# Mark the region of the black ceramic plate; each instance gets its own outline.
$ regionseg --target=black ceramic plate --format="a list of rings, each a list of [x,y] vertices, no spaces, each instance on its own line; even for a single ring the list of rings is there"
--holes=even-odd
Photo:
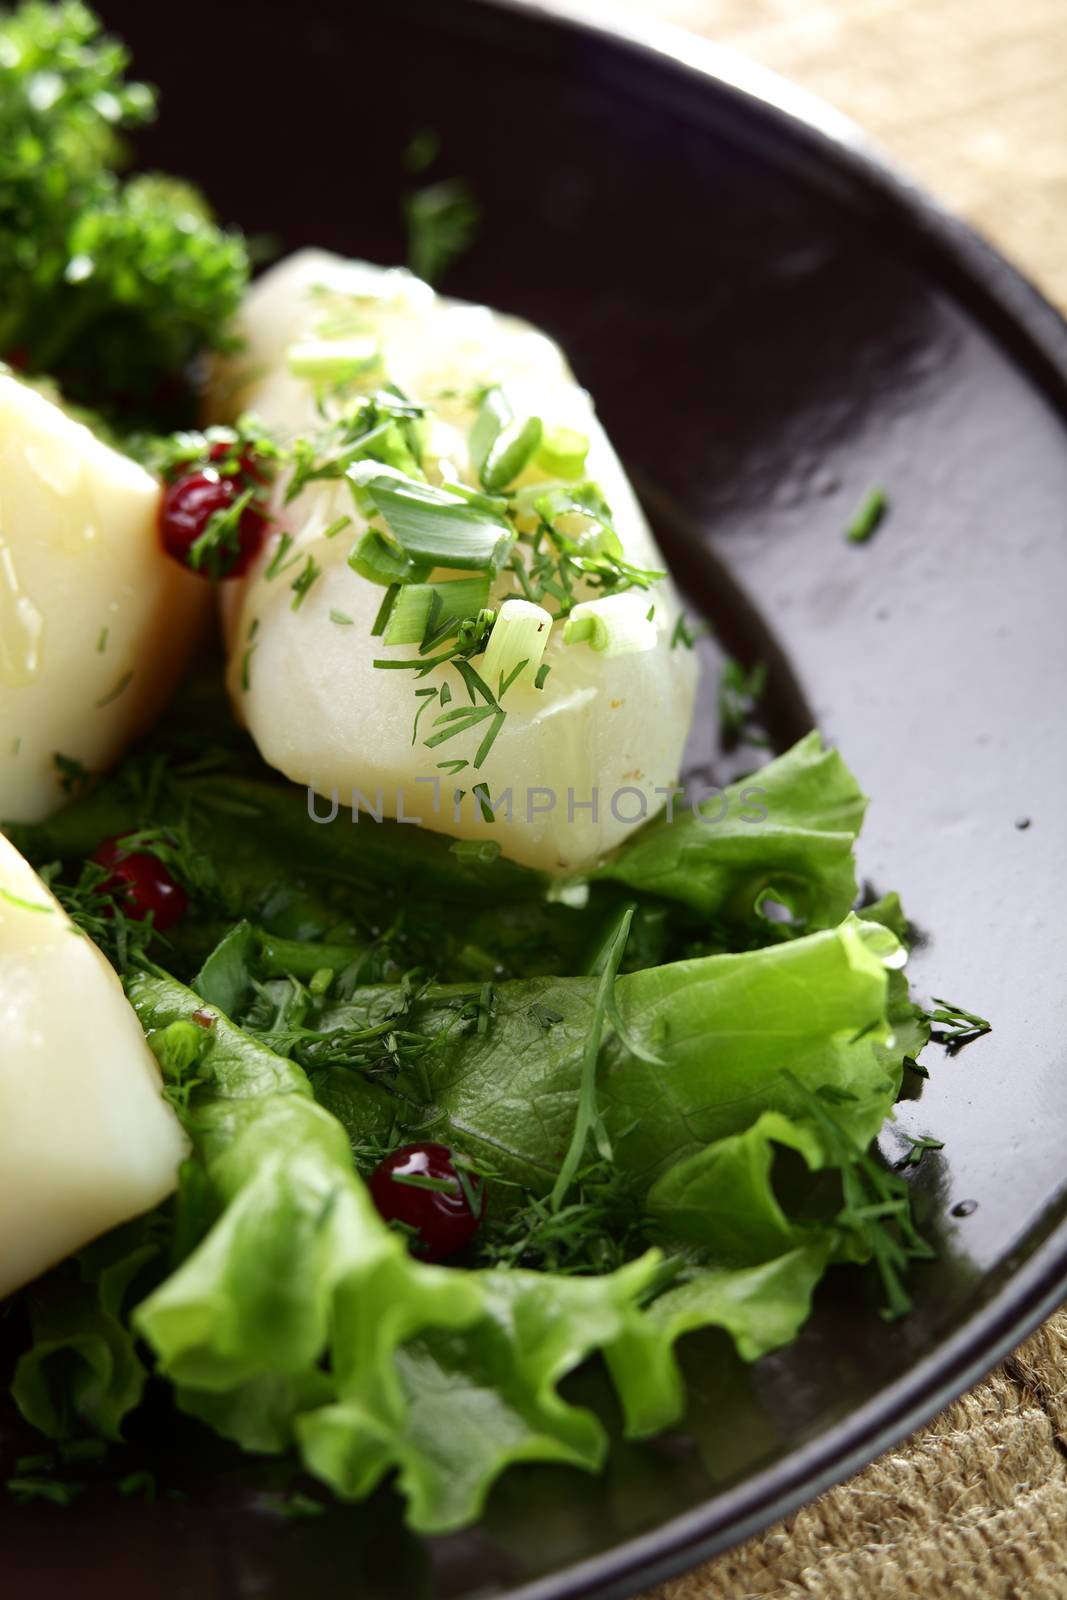
[[[533,318],[560,338],[645,494],[681,581],[733,652],[771,661],[770,714],[779,744],[815,720],[841,745],[873,798],[860,861],[874,888],[897,887],[926,938],[913,965],[918,984],[992,1017],[994,1033],[954,1059],[933,1059],[930,1083],[902,1108],[898,1128],[946,1141],[917,1171],[917,1209],[940,1258],[915,1274],[916,1312],[888,1328],[846,1282],[829,1282],[798,1345],[745,1371],[712,1339],[690,1341],[691,1409],[684,1426],[661,1443],[620,1447],[602,1480],[539,1467],[512,1472],[477,1531],[423,1543],[404,1533],[392,1494],[300,1524],[264,1514],[246,1480],[191,1430],[163,1441],[188,1498],[0,1510],[0,1551],[11,1594],[150,1599],[361,1595],[362,1600],[623,1596],[742,1537],[875,1455],[975,1380],[1067,1292],[1067,1231],[1063,1131],[1067,1123],[1067,993],[1062,960],[1067,566],[1067,329],[1007,265],[864,155],[829,113],[680,37],[649,48],[519,6],[403,0],[372,8],[345,0],[185,0],[176,8],[103,0],[102,11],[164,93],[165,119],[142,143],[143,159],[202,180],[223,215],[293,246],[312,242],[387,262],[400,257],[401,149],[413,128],[438,130],[448,171],[470,178],[485,208],[481,240],[448,287]],[[847,545],[842,534],[855,503],[876,483],[889,491],[891,514],[869,545]],[[710,716],[697,732],[696,765],[716,763]]]

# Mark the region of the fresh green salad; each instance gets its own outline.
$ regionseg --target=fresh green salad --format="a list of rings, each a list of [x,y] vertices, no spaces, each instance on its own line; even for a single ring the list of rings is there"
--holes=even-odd
[[[9,1493],[57,1500],[130,1474],[124,1430],[147,1392],[248,1452],[281,1455],[344,1500],[394,1480],[416,1531],[468,1525],[510,1463],[553,1461],[595,1472],[609,1447],[604,1421],[560,1392],[564,1378],[594,1356],[605,1363],[629,1437],[654,1436],[685,1415],[678,1341],[715,1327],[751,1362],[794,1339],[829,1268],[847,1266],[873,1317],[908,1313],[910,1263],[931,1253],[911,1217],[908,1174],[934,1139],[878,1138],[931,1033],[957,1046],[989,1027],[970,1013],[916,1005],[903,975],[910,934],[896,894],[860,904],[854,854],[866,801],[847,764],[816,734],[711,795],[678,785],[697,671],[692,632],[618,460],[555,345],[523,323],[440,297],[420,278],[307,252],[270,268],[249,291],[248,248],[181,179],[121,176],[124,133],[153,116],[154,98],[81,4],[29,4],[0,16],[0,813],[0,1291],[0,1326],[16,1354],[11,1394],[33,1440],[7,1471]],[[408,196],[414,262],[428,275],[448,262],[476,215],[469,192],[438,183]],[[731,732],[749,715],[763,677],[731,665],[722,692]]]

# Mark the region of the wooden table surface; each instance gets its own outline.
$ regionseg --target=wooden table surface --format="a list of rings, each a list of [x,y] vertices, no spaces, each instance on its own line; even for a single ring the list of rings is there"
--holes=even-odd
[[[721,0],[581,0],[583,11],[599,11],[607,21],[652,17],[731,45],[829,101],[860,124],[890,158],[985,233],[1058,304],[1067,310],[1067,0]],[[1067,1312],[1061,1312],[988,1379],[904,1445],[784,1522],[684,1578],[662,1586],[644,1600],[1029,1600],[1067,1598]],[[569,0],[542,0],[565,11]]]

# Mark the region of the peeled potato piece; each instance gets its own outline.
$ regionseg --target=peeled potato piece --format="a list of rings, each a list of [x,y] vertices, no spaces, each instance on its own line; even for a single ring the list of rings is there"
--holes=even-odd
[[[210,603],[209,586],[163,554],[156,527],[160,490],[155,479],[37,391],[11,377],[0,375],[0,819],[31,822],[45,816],[65,799],[56,754],[77,762],[90,771],[104,771],[164,703],[187,659]]]
[[[20,1286],[103,1232],[155,1206],[174,1188],[185,1140],[175,1115],[163,1099],[158,1068],[115,972],[88,938],[82,936],[37,875],[7,839],[0,835],[0,1297]]]
[[[428,748],[424,742],[432,716],[413,740],[417,693],[449,679],[461,705],[466,696],[452,668],[442,666],[426,677],[374,667],[375,658],[412,658],[413,646],[385,645],[371,631],[385,591],[351,570],[346,558],[365,524],[345,482],[313,482],[286,508],[276,496],[276,533],[245,581],[227,588],[231,696],[266,760],[294,780],[347,807],[408,819],[463,839],[493,839],[515,860],[554,872],[584,867],[617,844],[636,824],[660,810],[677,774],[691,716],[697,666],[689,650],[671,645],[680,605],[669,579],[633,596],[642,618],[653,612],[641,652],[615,655],[563,641],[562,624],[552,626],[544,661],[551,669],[541,690],[526,677],[506,693],[507,719],[482,766],[474,767],[481,731]],[[240,368],[219,376],[215,410],[231,417],[247,407],[287,439],[318,426],[315,380],[293,375],[323,334],[352,322],[365,346],[382,350],[380,369],[367,387],[387,381],[433,410],[425,464],[431,482],[453,479],[476,485],[467,442],[484,386],[502,384],[517,416],[534,415],[589,437],[585,475],[603,489],[628,561],[646,570],[664,565],[628,481],[584,391],[576,384],[556,344],[524,323],[480,307],[443,300],[412,277],[308,250],[277,266],[252,288],[243,318],[247,345]],[[483,783],[494,805],[510,790],[511,817],[501,805],[488,823],[471,789]],[[321,572],[295,607],[292,582],[311,558]],[[280,576],[275,558],[283,530],[293,541]],[[504,573],[492,598],[517,591],[514,574]],[[518,480],[524,486],[552,476],[533,465]],[[347,515],[352,520],[341,535],[326,532]],[[467,760],[461,771],[441,765]]]

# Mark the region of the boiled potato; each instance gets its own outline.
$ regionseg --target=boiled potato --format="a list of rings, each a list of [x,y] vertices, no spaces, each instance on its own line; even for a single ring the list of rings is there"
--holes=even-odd
[[[509,858],[554,872],[587,867],[662,805],[676,780],[691,716],[697,666],[691,652],[674,639],[680,604],[668,578],[602,604],[623,627],[612,632],[615,648],[596,648],[589,638],[565,644],[565,626],[546,615],[537,657],[550,670],[540,689],[529,670],[505,693],[506,714],[488,753],[480,752],[488,718],[439,743],[425,743],[454,724],[434,721],[467,702],[463,683],[448,664],[424,676],[374,666],[375,659],[411,659],[418,650],[371,634],[385,589],[352,570],[347,557],[367,524],[346,481],[310,482],[289,505],[282,504],[284,477],[276,492],[274,535],[246,579],[226,585],[230,695],[266,761],[323,799],[317,811],[394,816],[464,839],[495,839]],[[411,276],[307,250],[278,265],[253,287],[244,312],[245,353],[216,380],[214,415],[225,420],[249,409],[286,441],[321,428],[323,411],[388,384],[429,409],[423,435],[423,467],[430,484],[476,484],[469,435],[487,386],[501,385],[516,417],[537,416],[548,428],[573,430],[590,442],[581,478],[596,481],[609,504],[625,560],[644,570],[664,564],[617,457],[555,343],[528,325],[485,308],[445,300]],[[337,399],[325,396],[320,374],[345,361],[370,369]],[[520,490],[556,479],[559,471],[535,458],[516,480]],[[516,575],[505,570],[494,584],[491,603],[518,592]],[[452,698],[433,702],[415,734],[414,715],[446,680]],[[497,814],[488,822],[473,788],[480,783]],[[434,580],[464,576],[441,568]],[[310,572],[306,593],[293,587]]]
[[[0,373],[0,819],[31,822],[45,816],[65,799],[56,754],[77,762],[92,773],[106,769],[162,705],[186,660],[210,601],[209,586],[163,554],[156,527],[160,490],[156,480],[32,387]]]
[[[37,875],[6,838],[0,835],[0,1297],[21,1285],[103,1232],[153,1207],[173,1189],[185,1142],[175,1115],[162,1098],[159,1073],[137,1019],[112,968],[88,938],[81,935]]]

